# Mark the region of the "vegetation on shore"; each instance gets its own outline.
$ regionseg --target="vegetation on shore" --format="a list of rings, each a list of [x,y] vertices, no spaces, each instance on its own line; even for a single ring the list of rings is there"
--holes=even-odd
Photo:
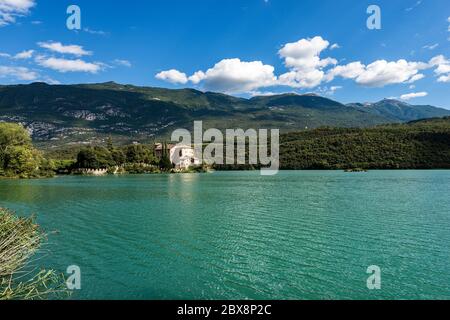
[[[450,117],[439,119],[433,119],[417,121],[406,124],[384,125],[371,128],[325,128],[296,133],[286,134],[281,137],[280,160],[282,169],[357,169],[361,170],[374,169],[450,169]]]
[[[371,169],[450,169],[450,117],[434,119],[422,120],[404,124],[383,125],[370,128],[324,128],[284,134],[280,138],[280,165],[282,170],[337,170],[360,171]],[[260,169],[257,165],[225,165],[214,167],[218,170],[243,170]]]
[[[46,237],[35,223],[32,218],[18,218],[11,212],[4,209],[0,208],[0,300],[37,299],[45,299],[56,295],[68,293],[64,285],[64,279],[62,275],[58,275],[55,271],[47,270],[35,271],[29,264],[30,259],[37,251]]]
[[[43,157],[41,152],[34,148],[32,144],[31,138],[27,130],[22,125],[11,123],[0,123],[0,177],[15,178],[29,178],[48,177],[54,175],[54,167],[52,162],[47,160]]]
[[[335,170],[402,169],[450,169],[450,117],[416,121],[406,124],[383,125],[369,128],[331,128],[327,127],[284,134],[280,136],[280,164],[282,170],[308,170],[312,169]],[[48,151],[45,156],[34,148],[28,133],[21,125],[0,123],[0,177],[21,178],[47,177],[56,174],[84,173],[84,169],[105,170],[109,173],[126,173],[135,174],[169,172],[173,169],[167,149],[163,150],[163,157],[156,157],[153,145],[137,144],[122,146],[114,146],[111,139],[103,146],[74,147],[70,149],[59,149]],[[259,165],[214,165],[215,170],[244,170],[259,169]],[[205,168],[193,168],[189,171],[200,172]]]

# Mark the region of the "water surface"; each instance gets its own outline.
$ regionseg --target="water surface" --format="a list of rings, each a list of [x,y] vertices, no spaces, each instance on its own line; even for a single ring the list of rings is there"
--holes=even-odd
[[[72,296],[77,299],[410,299],[450,298],[450,171],[372,171],[368,173],[348,173],[333,171],[285,171],[274,177],[261,177],[258,172],[218,172],[211,174],[155,175],[92,177],[61,177],[45,180],[0,180],[0,206],[10,208],[22,215],[36,214],[38,221],[46,231],[51,232],[44,256],[38,264],[64,272],[68,265],[78,265],[82,272],[82,289]],[[382,290],[371,291],[366,288],[366,268],[376,264],[382,268]]]

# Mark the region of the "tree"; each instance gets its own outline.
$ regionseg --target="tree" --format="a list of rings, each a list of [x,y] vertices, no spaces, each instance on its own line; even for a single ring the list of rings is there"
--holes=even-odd
[[[87,148],[85,149],[80,151],[77,156],[77,161],[76,166],[80,168],[97,168],[98,166],[98,161],[97,156],[95,152],[92,148]]]
[[[166,143],[163,144],[162,156],[159,163],[160,168],[164,170],[169,170],[173,168],[173,165],[170,159],[169,152],[168,148]]]
[[[112,159],[115,164],[119,166],[124,164],[126,161],[126,157],[123,151],[119,149],[114,149],[111,153]]]
[[[111,137],[108,137],[107,142],[107,149],[111,152],[113,152],[114,148],[115,149],[113,145],[113,142]]]
[[[148,147],[149,146],[141,145],[131,145],[126,148],[125,155],[126,153],[126,159],[127,163],[143,163],[150,164],[155,162],[155,158],[153,154],[153,150]]]

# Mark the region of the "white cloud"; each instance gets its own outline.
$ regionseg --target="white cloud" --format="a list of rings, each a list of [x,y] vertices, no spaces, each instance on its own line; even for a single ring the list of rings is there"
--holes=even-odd
[[[27,15],[32,7],[36,5],[34,0],[0,0],[0,27],[17,22],[15,18]]]
[[[34,54],[34,50],[25,50],[27,51],[23,51],[19,53],[14,56],[14,59],[28,59],[32,58],[33,54]]]
[[[438,77],[438,82],[450,82],[450,60],[449,60],[442,55],[438,55],[430,60],[429,65],[432,67],[437,67],[434,71],[435,73]]]
[[[158,79],[169,82],[175,84],[185,84],[189,81],[186,74],[174,69],[170,69],[172,70],[163,71],[157,74],[156,77]]]
[[[62,73],[71,72],[81,72],[96,73],[102,69],[102,63],[92,63],[86,62],[80,59],[72,60],[52,57],[48,58],[46,57],[40,56],[36,58],[36,62],[40,65],[44,67],[52,69]]]
[[[437,81],[439,82],[450,83],[450,74],[446,74],[448,75],[443,75],[439,77]]]
[[[279,75],[274,72],[274,67],[259,61],[244,62],[237,58],[222,60],[206,71],[200,70],[188,77],[184,72],[173,69],[156,74],[156,78],[173,83],[185,84],[189,82],[195,85],[200,85],[207,90],[219,91],[229,93],[245,93],[258,92],[258,89],[276,86],[287,86],[293,88],[317,88],[325,82],[331,82],[337,77],[353,80],[356,84],[367,87],[382,87],[394,84],[412,84],[426,77],[422,71],[436,67],[435,73],[439,75],[439,82],[450,82],[450,63],[442,55],[439,61],[439,56],[428,63],[417,61],[408,61],[402,58],[396,61],[376,60],[366,65],[359,61],[338,65],[337,60],[332,57],[321,57],[322,53],[327,49],[339,48],[338,44],[330,45],[328,41],[319,36],[303,39],[296,42],[284,44],[278,53],[288,71]],[[339,89],[338,85],[327,89],[327,92],[333,92]],[[426,47],[433,49],[436,45]]]
[[[81,56],[90,55],[93,53],[83,49],[83,47],[78,45],[63,45],[62,43],[58,42],[39,42],[38,45],[43,48],[47,49],[51,51],[63,54],[69,54],[77,56]]]
[[[328,66],[337,64],[337,60],[332,58],[321,59],[320,56],[321,52],[329,47],[329,42],[318,36],[311,39],[302,39],[296,42],[286,44],[279,52],[280,57],[284,58],[285,66],[290,69],[290,71],[280,76],[280,84],[290,86],[296,88],[312,88],[318,86],[324,79],[325,74],[322,69]]]
[[[335,43],[334,44],[330,46],[330,50],[338,49],[341,48],[339,44]]]
[[[354,79],[357,84],[369,87],[383,87],[390,84],[408,83],[412,83],[423,78],[425,76],[418,71],[429,68],[428,64],[420,62],[409,62],[403,59],[399,59],[401,60],[389,62],[385,60],[378,60],[366,66],[360,62],[355,62],[342,66],[338,66],[332,69],[327,75],[328,82],[332,80],[337,76],[338,76],[348,79]]]
[[[421,5],[422,1],[423,0],[418,0],[413,6],[405,9],[405,11],[409,12],[410,11],[411,11],[417,7]]]
[[[15,80],[30,81],[36,80],[38,78],[38,74],[36,72],[32,71],[27,68],[23,67],[0,66],[0,78],[10,78]]]
[[[322,37],[318,36],[311,39],[302,39],[294,43],[288,43],[279,51],[279,55],[284,58],[286,67],[301,71],[308,71],[325,67],[331,64],[337,64],[336,60],[332,58],[321,59],[320,56],[321,52],[329,46],[329,42],[325,40]]]
[[[0,57],[3,58],[11,58],[11,55],[7,53],[0,52]]]
[[[249,93],[251,97],[266,96],[271,96],[283,94],[286,94],[286,92],[282,93],[279,93],[267,91],[250,91]]]
[[[190,80],[193,84],[197,84],[204,80],[206,78],[206,74],[202,71],[198,71],[189,77],[189,82]]]
[[[202,82],[206,89],[230,93],[241,93],[253,91],[259,88],[271,86],[275,84],[277,79],[274,73],[274,67],[269,65],[265,65],[260,61],[256,61],[246,62],[239,59],[223,59],[205,72],[199,71],[194,74],[188,79],[194,83]]]
[[[95,30],[88,28],[83,28],[83,32],[84,31],[91,34],[97,35],[104,36],[108,35],[108,33],[104,31],[100,30]]]
[[[427,45],[423,46],[423,49],[433,50],[439,46],[439,44],[437,43],[432,45]]]
[[[130,61],[121,59],[116,59],[112,62],[115,64],[121,66],[127,67],[131,67],[132,65]]]
[[[329,89],[330,94],[334,94],[337,90],[344,88],[341,86],[331,86]]]
[[[324,78],[325,74],[322,70],[313,69],[312,70],[299,72],[300,71],[291,71],[283,74],[279,76],[278,84],[288,86],[295,88],[313,88],[321,84]]]
[[[403,100],[409,100],[414,98],[423,97],[427,96],[429,94],[426,92],[418,92],[416,93],[412,93],[401,95],[400,99]]]

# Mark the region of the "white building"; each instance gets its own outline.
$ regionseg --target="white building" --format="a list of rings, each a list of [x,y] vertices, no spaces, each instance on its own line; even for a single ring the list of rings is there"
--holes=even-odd
[[[175,146],[170,149],[170,158],[171,162],[175,165],[175,169],[179,169],[184,170],[194,166],[202,165],[200,159],[196,158],[194,150],[191,146]]]

